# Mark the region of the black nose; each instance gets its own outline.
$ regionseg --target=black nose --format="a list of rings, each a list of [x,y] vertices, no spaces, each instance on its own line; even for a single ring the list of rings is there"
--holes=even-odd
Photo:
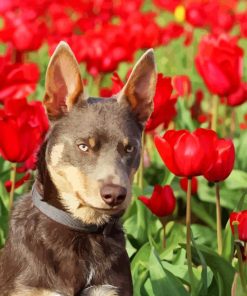
[[[112,184],[107,184],[109,185],[103,185],[100,191],[101,196],[105,203],[111,206],[119,205],[120,204],[125,200],[127,192],[126,188],[125,188],[121,186]]]

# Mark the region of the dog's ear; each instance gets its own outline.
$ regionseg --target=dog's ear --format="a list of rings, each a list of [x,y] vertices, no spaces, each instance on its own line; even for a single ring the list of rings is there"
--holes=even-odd
[[[154,59],[154,54],[152,49],[150,49],[141,57],[133,69],[129,78],[127,82],[119,94],[118,99],[119,103],[128,103],[130,106],[140,124],[143,126],[150,116],[153,110],[153,98],[155,93],[156,85],[156,80],[157,76],[156,71],[156,67]]]
[[[50,119],[56,119],[67,113],[80,98],[83,91],[83,84],[80,73],[79,66],[73,53],[68,44],[62,41],[59,44],[55,50],[51,58],[46,73],[45,88],[46,94],[45,92],[44,104],[46,108],[48,115]]]

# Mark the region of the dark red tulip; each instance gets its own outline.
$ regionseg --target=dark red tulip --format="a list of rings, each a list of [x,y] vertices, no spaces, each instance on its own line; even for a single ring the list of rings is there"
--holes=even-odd
[[[172,214],[175,208],[176,204],[176,199],[173,192],[172,188],[168,185],[167,185],[163,187],[159,185],[155,185],[154,188],[151,198],[146,198],[148,197],[142,196],[138,197],[138,199],[142,201],[150,210],[152,213],[159,217],[163,217]]]
[[[238,106],[242,104],[247,101],[247,83],[241,83],[240,87],[237,90],[237,91],[231,94],[227,97],[227,105],[232,106],[230,107]]]
[[[34,102],[28,103],[26,99],[9,99],[4,101],[4,109],[0,109],[0,128],[1,132],[0,143],[0,154],[5,159],[12,162],[23,162],[29,159],[33,153],[35,153],[42,141],[45,134],[48,129],[48,120],[41,102]]]
[[[216,158],[211,167],[204,175],[205,178],[209,181],[213,182],[217,182],[225,180],[230,174],[233,168],[235,159],[235,152],[234,145],[232,141],[233,140],[219,139],[215,141],[215,148],[217,152],[217,154]]]
[[[185,130],[180,130],[178,131],[170,130],[165,133],[163,137],[155,136],[155,144],[159,153],[165,164],[170,171],[177,176],[186,177],[190,178],[194,176],[198,176],[204,174],[210,169],[214,162],[216,157],[216,150],[214,144],[217,138],[215,131],[200,128],[192,132]]]
[[[236,40],[225,35],[221,35],[217,37],[210,35],[206,35],[201,41],[199,45],[199,50],[195,60],[197,70],[202,77],[206,85],[211,92],[218,95],[222,96],[226,96],[234,92],[239,88],[241,81],[243,69],[243,50],[236,44]]]
[[[198,182],[196,177],[193,177],[192,179],[191,190],[191,194],[193,195],[197,194],[198,186]],[[180,185],[181,189],[185,192],[187,192],[188,186],[188,178],[184,177],[186,178],[181,178],[179,184],[180,182]]]
[[[239,223],[238,226],[238,231],[239,239],[242,241],[247,242],[247,210],[243,210],[245,211],[237,212],[232,212],[230,215],[230,223],[233,235],[234,233],[234,228],[232,223],[235,221],[236,221]]]
[[[164,76],[160,73],[159,73],[157,79],[156,90],[154,98],[154,110],[146,124],[146,126],[145,131],[148,132],[153,130],[157,127],[163,123],[166,128],[170,122],[176,115],[176,110],[175,106],[177,101],[177,98],[171,96],[173,88],[172,89],[171,78],[163,77]]]

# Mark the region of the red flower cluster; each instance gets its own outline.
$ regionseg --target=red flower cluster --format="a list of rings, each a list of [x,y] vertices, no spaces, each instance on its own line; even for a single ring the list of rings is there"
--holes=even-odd
[[[168,185],[167,185],[163,187],[159,185],[155,185],[154,188],[151,198],[148,198],[144,196],[140,196],[139,199],[140,200],[152,211],[152,213],[159,217],[162,217],[167,216],[172,214],[174,210],[176,205],[176,201],[172,188]]]
[[[163,137],[156,136],[155,141],[156,146],[165,164],[171,172],[178,176],[190,178],[194,176],[204,175],[209,181],[216,182],[221,181],[227,178],[233,168],[235,157],[235,152],[233,144],[231,140],[218,139],[217,135],[214,131],[200,128],[192,133],[186,130],[175,131],[173,130],[166,132]]]
[[[5,159],[12,162],[23,162],[28,160],[38,149],[48,128],[48,120],[42,105],[41,102],[34,102],[28,103],[24,97],[23,99],[6,99],[4,103],[4,109],[0,109],[0,128],[1,132],[0,143],[0,154]]]

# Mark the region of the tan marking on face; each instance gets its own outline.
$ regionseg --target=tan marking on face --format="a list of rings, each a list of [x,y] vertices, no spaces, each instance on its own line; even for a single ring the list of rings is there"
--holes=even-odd
[[[131,201],[130,182],[126,185],[128,193],[126,199],[119,207],[112,209],[103,200],[100,194],[100,190],[102,183],[92,174],[88,176],[84,174],[77,168],[73,166],[65,166],[59,165],[55,167],[48,164],[48,169],[51,177],[58,191],[62,203],[74,217],[78,218],[86,223],[95,223],[99,225],[105,223],[110,219],[110,215],[115,214],[119,211],[125,210]],[[122,183],[115,183],[120,185]]]
[[[58,144],[53,147],[51,153],[51,162],[53,166],[57,166],[62,157],[64,148],[64,144],[60,143],[62,144]]]
[[[124,138],[123,142],[124,146],[127,146],[129,144],[129,140],[127,136],[126,138]]]
[[[92,149],[93,148],[94,148],[96,144],[95,138],[89,138],[89,143]]]

